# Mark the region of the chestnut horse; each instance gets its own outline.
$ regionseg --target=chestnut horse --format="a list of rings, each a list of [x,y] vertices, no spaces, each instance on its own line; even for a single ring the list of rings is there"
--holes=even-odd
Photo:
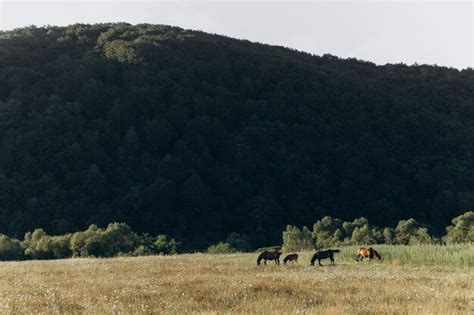
[[[356,261],[362,261],[364,257],[365,258],[369,258],[369,260],[373,259],[375,255],[380,261],[381,257],[378,252],[371,247],[368,248],[362,247],[358,249],[356,255]]]

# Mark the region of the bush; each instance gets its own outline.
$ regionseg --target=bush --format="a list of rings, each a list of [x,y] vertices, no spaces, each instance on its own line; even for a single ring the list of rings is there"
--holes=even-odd
[[[284,252],[292,252],[302,250],[310,250],[314,249],[314,241],[310,231],[305,225],[301,231],[297,226],[288,225],[285,231],[283,231],[283,244],[282,248]]]
[[[342,241],[344,236],[342,222],[340,219],[329,217],[331,216],[326,216],[314,224],[313,229],[312,235],[315,240],[315,244],[318,249],[322,248],[326,248],[338,242]]]
[[[384,243],[389,245],[394,244],[396,243],[395,232],[393,228],[387,227],[385,229],[384,227],[383,233]]]
[[[98,226],[93,224],[89,226],[87,230],[79,232],[73,233],[70,241],[70,245],[72,252],[73,257],[82,257],[89,256],[89,252],[86,245],[89,241],[91,239],[97,234],[99,230]]]
[[[396,237],[398,244],[406,245],[419,244],[428,244],[432,243],[431,237],[428,233],[427,228],[421,227],[419,223],[415,219],[411,218],[407,220],[401,220],[395,229]]]
[[[105,230],[99,228],[95,225],[91,225],[86,231],[74,233],[71,238],[70,245],[73,256],[78,256],[85,257],[89,256],[100,257],[111,257],[123,253],[132,253],[140,244],[140,238],[131,229],[127,224],[121,223],[110,223]]]
[[[26,233],[24,239],[23,243],[24,251],[24,255],[32,259],[59,259],[63,258],[70,257],[72,252],[71,253],[70,244],[71,234],[67,234],[62,236],[51,236],[47,234],[43,229],[37,229],[32,232]]]
[[[382,242],[383,238],[381,231],[377,228],[375,227],[371,227],[367,224],[364,225],[360,227],[355,228],[352,234],[351,241],[352,244],[377,244],[381,242]]]
[[[457,217],[452,220],[453,225],[447,227],[446,229],[447,233],[444,239],[447,243],[453,243],[474,242],[474,211],[469,211]]]
[[[155,242],[153,243],[154,247],[154,252],[160,254],[176,254],[178,251],[179,243],[174,240],[173,238],[169,239],[168,236],[164,235],[158,235],[156,238]]]
[[[5,235],[1,234],[0,235],[0,260],[19,260],[23,258],[24,258],[24,249],[23,249],[21,241],[20,241],[16,239],[12,239]]]
[[[230,243],[222,242],[217,243],[219,244],[212,245],[208,247],[207,252],[211,254],[225,254],[234,253],[238,251],[229,244]]]

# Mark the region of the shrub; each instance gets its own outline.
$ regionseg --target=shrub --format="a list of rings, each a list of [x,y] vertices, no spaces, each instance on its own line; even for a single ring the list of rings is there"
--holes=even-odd
[[[23,258],[24,258],[24,250],[20,241],[16,239],[12,239],[5,235],[1,234],[0,235],[0,260],[19,260]]]
[[[95,225],[91,225],[86,231],[74,233],[71,238],[70,245],[73,256],[81,256],[110,257],[117,255],[120,253],[132,253],[140,243],[140,238],[131,229],[127,224],[121,223],[110,223],[105,230],[99,228]]]
[[[420,225],[415,219],[411,218],[407,220],[401,220],[395,229],[396,237],[398,244],[406,245],[411,244],[428,244],[432,242],[431,237],[428,233],[427,229],[420,226]]]
[[[297,226],[288,225],[285,231],[283,231],[283,251],[288,252],[303,250],[310,250],[314,249],[314,241],[310,231],[306,226],[301,231]]]
[[[361,227],[356,227],[353,232],[352,235],[351,239],[351,243],[356,244],[376,244],[382,242],[383,238],[381,231],[377,228],[375,227],[371,227],[367,224],[366,224]]]
[[[174,240],[173,238],[169,239],[168,236],[164,235],[158,235],[155,240],[153,244],[154,246],[154,251],[155,253],[164,254],[176,254],[178,251],[179,243]]]
[[[384,227],[383,233],[384,243],[387,244],[394,244],[396,243],[395,232],[393,228],[387,227],[385,229]]]
[[[334,244],[343,240],[343,231],[342,222],[340,219],[329,217],[331,216],[326,216],[314,224],[313,229],[312,235],[315,240],[315,244],[317,248],[325,248],[329,247]]]
[[[70,245],[72,252],[73,257],[81,257],[88,256],[89,254],[86,248],[86,243],[98,233],[99,229],[97,225],[94,224],[89,226],[87,230],[79,232],[73,233],[70,241]]]
[[[219,242],[218,244],[212,245],[208,247],[207,252],[211,254],[224,254],[235,253],[236,251],[236,249],[232,247],[229,243],[223,242]]]
[[[34,259],[58,259],[63,258],[70,257],[71,253],[70,244],[71,234],[67,234],[62,236],[51,236],[47,234],[43,229],[37,229],[32,232],[26,233],[24,239],[23,245],[25,249],[24,252],[25,256]]]
[[[453,225],[447,227],[446,229],[447,233],[444,239],[446,242],[451,243],[474,242],[474,211],[469,211],[457,217],[452,220]]]

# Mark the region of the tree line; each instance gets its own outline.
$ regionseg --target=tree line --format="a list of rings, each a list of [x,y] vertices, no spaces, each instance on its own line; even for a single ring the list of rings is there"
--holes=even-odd
[[[17,239],[40,226],[51,235],[62,235],[86,229],[92,224],[104,226],[111,222],[124,222],[138,233],[170,235],[188,250],[202,250],[226,238],[232,232],[246,236],[253,249],[278,242],[287,224],[302,226],[325,216],[337,217],[344,221],[363,216],[376,226],[395,226],[400,218],[412,217],[427,226],[433,236],[441,236],[450,219],[474,208],[474,71],[424,65],[389,64],[382,66],[355,59],[343,59],[329,55],[317,56],[293,50],[163,25],[108,23],[91,25],[77,24],[64,27],[28,27],[0,33],[0,232]],[[344,228],[338,227],[340,236],[327,236],[338,240],[346,237]]]
[[[441,237],[433,237],[429,232],[427,228],[412,218],[405,220],[400,220],[395,228],[389,227],[381,228],[370,224],[366,218],[361,217],[352,221],[344,222],[339,219],[326,216],[316,222],[311,230],[305,226],[301,229],[292,225],[287,225],[286,229],[282,232],[282,245],[281,247],[284,252],[292,252],[306,250],[320,250],[339,245],[368,245],[377,244],[400,245],[437,244],[470,243],[474,242],[474,211],[469,211],[457,217],[452,220],[452,225],[446,227],[446,234]],[[229,253],[246,250],[241,245],[245,243],[245,238],[241,238],[236,241],[235,236],[231,237],[226,241],[213,245],[208,248],[208,253]]]
[[[49,235],[42,229],[36,229],[32,232],[27,232],[22,240],[12,238],[0,233],[0,260],[49,259],[58,259],[74,257],[104,257],[127,256],[162,255],[175,254],[186,251],[180,243],[166,235],[162,234],[153,237],[147,234],[136,234],[126,223],[112,223],[101,229],[96,225],[90,225],[86,230],[62,235]],[[383,229],[370,225],[366,218],[358,218],[351,222],[346,222],[327,216],[316,222],[312,231],[305,227],[301,229],[295,226],[289,225],[283,233],[283,242],[282,249],[286,252],[321,249],[336,245],[369,244],[400,244],[404,245],[446,243],[465,243],[474,242],[474,212],[470,211],[453,219],[452,224],[446,228],[446,235],[439,239],[430,236],[426,228],[413,219],[401,220],[395,228],[387,227]],[[214,254],[241,252],[249,252],[255,250],[247,236],[233,232],[229,234],[225,241],[209,246],[206,252]]]
[[[0,260],[47,259],[58,259],[74,257],[111,257],[124,255],[127,256],[136,256],[166,254],[177,254],[180,244],[173,239],[163,234],[153,237],[147,234],[140,235],[132,231],[128,225],[123,223],[111,223],[105,228],[100,228],[96,225],[89,226],[87,230],[63,235],[49,235],[42,229],[36,229],[32,232],[27,232],[22,240],[14,239],[2,234],[0,236]]]

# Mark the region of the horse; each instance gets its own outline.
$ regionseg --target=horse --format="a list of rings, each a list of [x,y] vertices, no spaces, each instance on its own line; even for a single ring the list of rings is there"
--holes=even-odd
[[[323,259],[327,259],[328,257],[331,261],[331,265],[335,265],[334,258],[334,253],[338,253],[341,251],[338,249],[327,249],[329,250],[321,251],[317,251],[313,256],[311,260],[311,266],[314,266],[315,261],[318,260],[318,264],[321,266],[322,266],[321,261]]]
[[[280,263],[280,262],[279,258],[282,253],[277,250],[272,252],[265,250],[265,251],[261,253],[258,257],[257,261],[257,265],[260,265],[261,260],[264,260],[264,264],[266,265],[266,261],[269,260],[274,260],[276,265],[279,265]]]
[[[295,262],[297,263],[298,261],[298,254],[294,253],[295,254],[290,254],[285,257],[284,259],[284,263],[285,265],[288,264],[286,263],[291,261],[292,263]]]
[[[374,257],[374,256],[378,258],[378,260],[381,260],[381,257],[378,252],[371,247],[368,248],[362,247],[358,249],[356,255],[356,261],[362,261],[364,257],[365,258],[369,258],[369,260],[373,259]]]

